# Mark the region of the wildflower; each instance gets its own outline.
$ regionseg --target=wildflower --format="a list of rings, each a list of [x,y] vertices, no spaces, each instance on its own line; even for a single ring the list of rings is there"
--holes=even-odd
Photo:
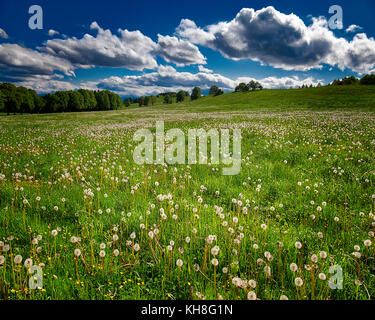
[[[58,233],[57,230],[52,230],[51,234],[53,235],[51,236],[55,236],[53,237],[57,236]]]
[[[256,281],[254,280],[249,280],[248,283],[251,288],[255,289],[257,285]]]
[[[355,258],[360,259],[361,257],[361,253],[359,252],[353,252],[352,254]]]
[[[281,295],[280,298],[280,300],[285,300],[283,301],[288,300],[289,300],[287,296],[285,295]]]
[[[320,258],[325,259],[327,258],[327,253],[325,251],[321,251],[319,254]]]
[[[3,265],[5,261],[5,257],[4,256],[0,256],[0,265]]]
[[[323,281],[326,280],[326,275],[324,273],[320,273],[319,275],[319,279]]]
[[[184,262],[180,259],[179,258],[176,262],[176,264],[178,267],[182,267],[183,263]]]
[[[74,255],[77,257],[79,257],[81,254],[81,250],[79,249],[75,249],[74,251]]]
[[[303,284],[303,280],[300,278],[298,276],[295,280],[295,284],[297,287],[301,287]]]
[[[232,279],[232,284],[237,287],[241,287],[242,285],[242,280],[240,278],[236,277],[235,277],[233,278]]]
[[[14,259],[14,263],[16,264],[20,264],[22,261],[22,256],[20,255],[16,255]]]
[[[219,247],[217,246],[216,246],[211,249],[211,253],[214,257],[215,256],[219,253]]]
[[[29,258],[24,261],[24,266],[28,268],[30,268],[32,266],[33,262],[31,258]]]
[[[293,263],[290,264],[290,269],[292,272],[296,272],[298,269],[298,268],[297,264]]]
[[[302,248],[302,244],[298,241],[295,242],[295,246],[297,249],[301,249]]]
[[[118,249],[115,249],[113,252],[114,256],[116,256],[117,257],[120,253]]]
[[[365,246],[368,247],[372,245],[372,242],[369,240],[365,240],[364,243]]]
[[[213,261],[211,261],[214,266],[216,266],[220,263],[219,262],[215,257],[214,259],[211,260]]]
[[[99,252],[99,256],[102,258],[104,258],[106,254],[104,250],[102,250]]]
[[[256,300],[257,298],[255,292],[251,291],[250,291],[247,296],[248,300]]]
[[[106,248],[106,244],[105,243],[101,243],[99,247],[101,248],[99,249],[103,249],[102,250]]]
[[[137,253],[140,249],[140,246],[137,242],[134,246],[134,249]]]

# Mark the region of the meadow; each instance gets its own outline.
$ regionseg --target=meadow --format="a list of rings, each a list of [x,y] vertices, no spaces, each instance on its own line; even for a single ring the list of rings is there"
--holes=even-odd
[[[305,300],[369,300],[375,297],[375,89],[371,87],[348,86],[226,94],[218,97],[205,97],[193,102],[139,108],[133,107],[116,111],[0,116],[0,299],[154,299]],[[179,128],[186,132],[191,128],[240,128],[242,132],[242,168],[239,175],[223,177],[220,165],[136,165],[133,161],[133,133],[140,128],[155,128],[156,120],[164,120],[166,128]],[[29,281],[35,278],[28,271],[34,264],[42,269],[42,285],[35,289],[29,287]],[[336,278],[336,288],[330,288],[331,277]]]

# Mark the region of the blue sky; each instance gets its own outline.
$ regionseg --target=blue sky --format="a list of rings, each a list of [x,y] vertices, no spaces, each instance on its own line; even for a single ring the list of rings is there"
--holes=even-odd
[[[375,25],[373,21],[375,14],[375,2],[371,0],[345,1],[295,1],[291,0],[275,1],[168,1],[123,1],[105,0],[79,1],[75,0],[51,1],[1,0],[0,8],[0,81],[8,81],[33,88],[41,93],[85,87],[92,89],[111,89],[123,96],[150,94],[181,89],[189,90],[196,84],[206,89],[215,83],[229,92],[237,82],[255,79],[270,88],[291,87],[303,84],[322,82],[326,84],[339,77],[375,72]],[[27,24],[31,15],[27,11],[32,4],[39,4],[43,10],[43,30],[31,30]],[[330,5],[341,5],[343,12],[343,30],[330,29],[328,23],[331,16],[328,12]]]

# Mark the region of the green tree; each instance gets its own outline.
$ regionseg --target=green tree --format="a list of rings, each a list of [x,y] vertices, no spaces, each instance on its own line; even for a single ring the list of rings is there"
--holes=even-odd
[[[110,106],[111,108],[109,97],[106,91],[105,90],[103,91],[96,91],[95,93],[95,97],[97,101],[97,109],[100,110],[110,110]]]
[[[185,91],[182,91],[182,90],[178,92],[176,97],[176,101],[177,103],[182,102],[185,100],[186,95]]]
[[[123,101],[123,103],[125,107],[129,107],[131,105],[132,101],[132,99],[130,98],[125,98]]]
[[[70,104],[69,106],[70,100],[70,93],[66,91],[58,91],[54,93],[54,94],[58,100],[58,109],[55,111],[60,112],[67,112],[72,111],[68,108],[70,108]]]
[[[69,108],[68,106],[69,111],[80,111],[84,110],[84,98],[80,92],[76,91],[69,91]]]
[[[244,83],[240,83],[235,89],[235,92],[247,92],[249,91],[249,87],[248,85]]]
[[[17,87],[16,92],[17,97],[19,100],[20,101],[19,110],[20,113],[31,113],[34,108],[34,102],[33,98],[30,94],[29,89],[28,89],[24,87],[20,86],[21,87]]]
[[[58,112],[58,111],[60,107],[60,102],[58,96],[55,94],[48,94],[44,96],[45,106],[45,112],[49,113]]]
[[[363,85],[375,85],[375,74],[366,74],[365,76],[360,79],[360,84]]]
[[[209,94],[214,96],[218,96],[223,94],[224,93],[222,89],[221,89],[215,85],[211,86],[211,87],[209,91]]]
[[[196,87],[192,90],[191,99],[192,100],[196,100],[200,98],[202,94],[201,89],[200,87]]]
[[[145,101],[144,97],[140,97],[139,99],[138,97],[138,103],[139,107],[145,106],[144,105],[144,99]]]
[[[4,112],[4,108],[5,96],[0,89],[0,112]]]
[[[144,99],[144,106],[148,106],[149,105],[151,100],[149,96],[146,96]]]
[[[8,83],[1,83],[0,85],[0,89],[3,93],[5,97],[4,106],[4,110],[7,114],[14,113],[18,112],[21,102],[19,98],[19,95],[17,95],[17,87],[12,84]]]

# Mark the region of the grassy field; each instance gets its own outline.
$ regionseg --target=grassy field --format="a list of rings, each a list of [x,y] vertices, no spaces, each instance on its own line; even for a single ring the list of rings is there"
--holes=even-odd
[[[375,88],[362,86],[330,87],[294,90],[267,90],[251,93],[231,93],[216,97],[205,97],[195,102],[104,112],[3,116],[0,120],[0,299],[310,299],[373,299],[375,295],[375,249],[374,242],[375,220]],[[190,128],[240,128],[242,132],[242,169],[238,176],[223,176],[218,165],[138,166],[133,161],[133,133],[140,128],[155,128],[156,120],[164,120],[167,128],[181,128],[185,133]],[[32,265],[41,266],[43,283],[39,289],[30,289],[28,268]],[[342,289],[329,287],[329,278],[339,276],[339,269],[329,270],[333,265],[342,268]]]

